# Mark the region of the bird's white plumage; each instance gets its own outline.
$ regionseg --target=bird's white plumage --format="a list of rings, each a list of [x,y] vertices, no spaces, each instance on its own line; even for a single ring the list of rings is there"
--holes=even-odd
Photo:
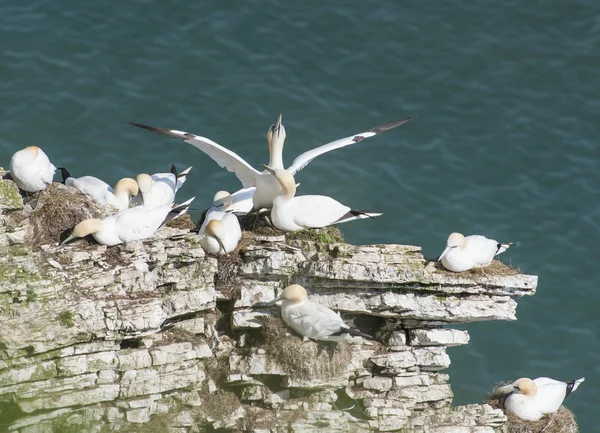
[[[241,189],[231,194],[232,202],[231,206],[227,207],[227,212],[237,213],[242,214],[246,214],[252,211],[253,207],[253,196],[256,190],[256,187],[250,187]],[[207,214],[211,212],[221,210],[223,206],[214,204],[207,210]]]
[[[271,208],[274,197],[280,193],[281,188],[275,180],[265,171],[260,172],[252,167],[236,153],[207,138],[182,131],[169,129],[159,128],[134,123],[134,125],[140,127],[185,141],[205,153],[221,166],[234,173],[241,181],[244,188],[257,187],[253,197],[253,209]],[[373,129],[328,143],[299,155],[289,169],[293,174],[303,168],[316,157],[325,153],[356,143],[384,131],[397,127],[407,122],[413,118],[406,118]],[[281,115],[277,123],[271,127],[273,140],[269,134],[270,165],[272,168],[283,169],[282,155],[285,136],[285,129],[281,123]]]
[[[544,377],[533,379],[520,379],[512,384],[501,388],[501,390],[508,391],[514,391],[508,395],[504,401],[504,408],[518,417],[524,420],[531,421],[537,421],[545,415],[553,413],[559,409],[567,395],[568,384],[564,382]],[[571,392],[576,390],[580,383],[586,379],[582,378],[576,381]],[[520,384],[521,388],[516,389],[515,386],[519,386]]]
[[[244,188],[255,186],[255,177],[262,174],[256,170],[237,154],[234,152],[205,137],[200,136],[181,131],[171,130],[170,131],[179,135],[181,139],[205,153],[221,167],[235,173],[239,180],[241,181]]]
[[[294,177],[288,170],[280,169],[274,170],[269,167],[264,166],[282,186],[282,192],[274,198],[271,213],[271,219],[274,226],[280,230],[288,232],[312,228],[320,228],[339,223],[369,217],[377,216],[381,214],[356,213],[356,215],[349,214],[351,208],[342,204],[330,197],[318,195],[311,195],[295,197],[296,190]]]
[[[38,146],[31,146],[16,152],[12,157],[10,163],[10,170],[12,178],[19,188],[24,191],[33,193],[44,189],[52,183],[56,168],[50,161],[47,155]]]
[[[149,208],[142,206],[127,209],[120,211],[101,220],[97,219],[85,220],[75,226],[72,235],[63,241],[64,244],[78,237],[83,237],[90,234],[101,244],[110,246],[148,238],[150,237],[168,221],[182,215],[188,208],[194,197],[178,206],[167,205],[155,208]],[[169,215],[172,211],[173,215]]]
[[[281,307],[281,316],[285,323],[302,336],[317,340],[330,340],[332,335],[348,327],[337,313],[325,306],[306,299],[300,303],[296,303],[284,300]]]
[[[167,173],[155,173],[150,176],[151,181],[151,185],[147,185],[148,189],[140,187],[140,192],[132,201],[134,205],[143,205],[150,208],[168,205],[174,202],[177,191],[183,186],[192,167],[189,167],[177,176],[173,172]]]
[[[361,137],[360,141],[378,134],[374,132],[367,131],[336,140],[303,153],[296,157],[292,163],[287,169],[293,174],[295,174],[311,162],[314,158],[331,151],[354,144],[358,142],[356,137]]]
[[[338,220],[349,212],[351,208],[342,204],[330,197],[317,195],[308,195],[289,198],[280,194],[274,199],[271,217],[274,226],[283,231],[293,231],[302,230],[310,228],[320,228],[335,224]]]
[[[292,284],[284,289],[281,295],[272,302],[281,301],[281,316],[285,323],[306,339],[311,339],[329,341],[352,340],[352,335],[368,336],[358,331],[350,328],[342,319],[338,313],[323,305],[312,301],[308,299],[306,290],[301,286],[296,284]]]
[[[100,243],[108,246],[149,238],[157,231],[171,210],[171,206],[166,205],[155,208],[148,208],[141,206],[123,210],[102,220],[102,226],[100,230],[91,235]]]
[[[225,192],[218,192],[213,201],[213,207],[207,213],[199,231],[200,243],[203,249],[207,252],[221,254],[226,254],[234,250],[237,246],[241,238],[242,233],[238,218],[231,210],[233,205],[232,200],[232,196]],[[219,220],[224,224],[220,233],[215,233],[207,229],[208,224],[214,220]],[[226,194],[218,199],[220,193]]]
[[[75,188],[84,194],[88,196],[101,205],[111,205],[115,207],[120,211],[128,208],[129,206],[130,196],[126,190],[121,190],[117,192],[105,182],[93,176],[84,176],[77,178],[69,177],[64,180],[65,185]]]
[[[455,272],[461,272],[475,268],[488,266],[493,260],[495,256],[503,252],[508,248],[509,244],[499,244],[496,240],[487,238],[479,235],[473,235],[465,237],[457,233],[450,234],[446,248],[440,257],[442,265],[448,270]],[[453,237],[458,241],[452,242]]]

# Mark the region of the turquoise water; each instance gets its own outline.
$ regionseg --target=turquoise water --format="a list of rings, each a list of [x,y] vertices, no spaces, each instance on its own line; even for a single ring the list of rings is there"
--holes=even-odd
[[[576,414],[583,432],[595,431],[596,387],[600,378],[599,301],[600,276],[595,266],[600,238],[600,155],[596,137],[600,108],[597,72],[600,66],[600,3],[592,1],[548,2],[491,1],[401,2],[390,0],[305,1],[301,2],[249,1],[164,2],[156,0],[120,2],[66,0],[3,4],[0,25],[0,165],[7,166],[12,153],[28,144],[40,145],[56,165],[66,166],[75,175],[93,174],[109,182],[140,172],[167,171],[172,163],[182,167],[194,164],[193,175],[180,193],[180,200],[195,195],[198,210],[207,205],[217,189],[237,190],[239,181],[191,146],[129,126],[127,120],[180,129],[207,136],[239,153],[255,166],[266,161],[266,131],[281,111],[287,131],[285,162],[311,147],[405,116],[418,115],[417,119],[395,130],[316,160],[298,175],[302,194],[325,193],[353,207],[384,212],[380,219],[344,225],[345,238],[354,243],[404,243],[422,245],[427,256],[440,254],[450,231],[486,235],[502,241],[518,240],[522,246],[505,252],[503,260],[540,277],[537,296],[520,300],[517,321],[468,324],[472,344],[451,350],[451,375],[456,404],[482,401],[496,382],[524,376],[546,376],[566,380],[586,375],[587,380],[567,402]]]

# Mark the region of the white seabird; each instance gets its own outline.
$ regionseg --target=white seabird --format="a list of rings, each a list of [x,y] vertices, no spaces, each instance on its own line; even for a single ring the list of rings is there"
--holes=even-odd
[[[187,175],[193,167],[190,167],[178,174],[174,165],[170,173],[157,173],[150,175],[143,173],[136,176],[136,180],[139,186],[143,205],[150,208],[171,204],[174,200],[177,192],[185,182]]]
[[[258,210],[264,208],[271,209],[274,197],[278,195],[281,189],[267,171],[259,171],[250,166],[247,162],[234,152],[207,138],[182,131],[160,128],[131,122],[132,125],[182,140],[192,145],[205,153],[221,166],[234,173],[242,183],[243,188],[257,187],[253,197],[253,209]],[[320,155],[355,143],[401,125],[414,118],[410,117],[373,128],[367,131],[334,141],[303,153],[297,157],[287,169],[294,175],[315,158]],[[269,128],[267,135],[269,145],[270,159],[268,166],[277,169],[284,169],[283,160],[283,147],[286,136],[285,129],[281,121],[281,114],[276,123]]]
[[[72,235],[65,239],[61,244],[67,243],[77,238],[84,237],[91,234],[98,243],[110,246],[148,238],[169,221],[178,217],[185,213],[193,199],[174,207],[167,205],[155,208],[148,208],[140,206],[123,210],[103,219],[88,219],[79,223],[74,227]]]
[[[281,314],[283,321],[295,331],[301,335],[305,341],[311,339],[323,341],[331,341],[352,340],[353,336],[372,338],[371,336],[349,326],[343,321],[339,314],[327,307],[312,301],[308,299],[306,290],[301,286],[297,284],[292,284],[284,289],[280,296],[274,299],[271,303],[282,301],[281,308]]]
[[[295,197],[296,187],[294,177],[288,170],[280,169],[274,170],[268,166],[262,165],[280,183],[282,190],[280,194],[274,198],[271,213],[271,219],[274,226],[280,230],[287,232],[315,228],[319,228],[351,221],[358,219],[371,218],[381,215],[381,213],[376,213],[354,210],[327,196],[317,195],[307,195]]]
[[[213,198],[213,205],[210,210],[206,213],[205,218],[199,232],[201,246],[206,252],[222,254],[227,254],[235,249],[241,239],[242,233],[238,219],[236,215],[230,212],[232,204],[232,197],[227,191],[218,191]]]
[[[521,419],[529,421],[537,421],[545,415],[556,412],[562,404],[565,398],[578,388],[578,387],[586,378],[581,378],[567,383],[555,380],[545,377],[541,377],[532,380],[528,378],[521,378],[510,385],[504,386],[497,390],[504,393],[511,392],[504,400],[503,405],[506,410],[512,413]]]
[[[68,170],[62,167],[58,167],[62,175],[64,184],[75,188],[101,205],[112,205],[120,211],[128,208],[130,203],[131,198],[138,194],[138,183],[133,178],[123,178],[116,183],[114,189],[104,181],[92,176],[85,176],[77,178],[72,177]]]
[[[10,163],[10,170],[11,176],[14,181],[21,190],[32,193],[43,190],[52,183],[56,169],[42,149],[36,146],[29,146],[17,152],[12,156]]]
[[[500,254],[508,249],[513,243],[500,243],[495,240],[478,235],[472,235],[466,237],[459,233],[453,233],[448,236],[447,246],[438,259],[446,269],[455,272],[461,272],[475,268],[485,267],[491,263],[495,256]]]

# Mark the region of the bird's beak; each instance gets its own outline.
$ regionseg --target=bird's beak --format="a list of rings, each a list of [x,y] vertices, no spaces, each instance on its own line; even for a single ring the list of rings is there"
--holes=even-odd
[[[278,130],[280,129],[282,121],[282,115],[280,112],[280,114],[277,121],[275,125],[275,129]]]
[[[220,247],[223,251],[224,254],[227,254],[227,252],[224,245],[222,241],[219,237],[215,236],[213,236],[218,242],[220,246]]]
[[[508,385],[498,388],[497,391],[504,394],[507,393],[513,392],[515,391],[515,387],[511,384],[509,385]]]
[[[272,300],[267,302],[268,305],[272,305],[276,303],[281,300],[282,300],[282,295],[281,295],[277,297]]]
[[[265,301],[259,302],[253,305],[253,307],[266,307],[274,305],[276,303],[282,299],[282,295],[281,295],[270,301]]]
[[[72,235],[66,238],[66,239],[59,243],[59,245],[63,245],[71,242],[76,239],[76,237]]]
[[[439,256],[438,261],[441,262],[442,260],[452,248],[448,246],[447,246],[441,255]]]
[[[275,171],[271,168],[264,164],[261,164],[263,168],[264,168],[268,171],[275,176]]]

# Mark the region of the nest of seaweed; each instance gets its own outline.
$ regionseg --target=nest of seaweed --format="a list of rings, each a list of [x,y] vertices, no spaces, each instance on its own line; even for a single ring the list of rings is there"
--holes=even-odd
[[[506,426],[506,433],[578,433],[579,431],[574,415],[567,407],[561,406],[558,411],[553,414],[547,415],[537,421],[526,421],[519,418],[507,411],[504,411],[508,419]],[[496,409],[503,409],[503,401],[506,395],[494,390],[485,403]],[[505,385],[501,383],[499,386]]]

